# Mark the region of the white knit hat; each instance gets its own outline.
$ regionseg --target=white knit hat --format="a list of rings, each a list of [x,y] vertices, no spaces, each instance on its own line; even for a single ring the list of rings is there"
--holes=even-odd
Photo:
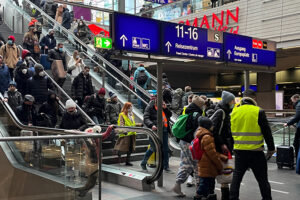
[[[76,103],[72,100],[70,99],[66,101],[66,109],[70,108],[74,108],[75,107],[76,109]]]

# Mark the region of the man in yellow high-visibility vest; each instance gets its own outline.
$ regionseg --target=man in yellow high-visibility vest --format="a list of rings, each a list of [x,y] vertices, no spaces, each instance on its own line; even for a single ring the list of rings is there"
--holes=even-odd
[[[256,96],[254,90],[246,90],[243,94],[244,98],[242,100],[240,105],[234,108],[231,114],[231,130],[234,141],[235,163],[235,169],[233,174],[233,178],[230,190],[230,200],[239,200],[239,190],[242,179],[247,169],[251,168],[259,185],[262,197],[263,200],[271,200],[271,187],[268,181],[268,172],[267,161],[264,152],[264,139],[268,148],[267,157],[272,156],[275,151],[274,140],[264,111],[258,107],[255,100]]]

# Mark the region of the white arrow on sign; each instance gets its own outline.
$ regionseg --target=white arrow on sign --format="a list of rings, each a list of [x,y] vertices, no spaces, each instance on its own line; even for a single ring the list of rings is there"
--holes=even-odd
[[[110,45],[110,41],[107,40],[104,42],[107,47]]]
[[[171,43],[169,41],[164,45],[167,46],[168,50],[168,54],[170,51],[170,47],[172,47]]]
[[[230,58],[232,53],[230,49],[227,51],[228,57],[229,60]]]
[[[125,47],[125,43],[127,39],[128,40],[126,36],[123,34],[120,38],[120,40],[123,40],[123,47]]]

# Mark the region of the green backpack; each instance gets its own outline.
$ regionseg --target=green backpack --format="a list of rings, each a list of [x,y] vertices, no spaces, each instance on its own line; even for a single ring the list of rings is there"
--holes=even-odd
[[[183,138],[193,130],[186,130],[186,127],[187,121],[190,115],[194,115],[193,116],[194,119],[198,113],[196,112],[192,113],[183,115],[180,115],[176,121],[175,124],[173,124],[172,128],[172,132],[175,137],[181,139]]]

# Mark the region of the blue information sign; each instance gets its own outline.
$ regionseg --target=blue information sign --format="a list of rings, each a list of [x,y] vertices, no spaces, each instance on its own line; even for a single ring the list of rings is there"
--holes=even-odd
[[[169,56],[173,56],[188,57],[198,59],[206,59],[223,60],[223,32],[212,31],[205,29],[179,24],[164,22],[162,25],[162,54]]]
[[[163,4],[168,4],[169,3],[168,0],[145,0],[145,1],[154,3]]]
[[[225,61],[232,62],[250,64],[270,66],[276,66],[276,43],[271,41],[263,40],[250,37],[232,34],[228,33],[224,33],[224,51]]]
[[[157,54],[161,54],[160,45],[160,21],[155,20],[146,18],[139,17],[127,14],[115,13],[113,16],[113,22],[114,30],[113,35],[115,48],[121,50],[133,51],[138,52]]]

